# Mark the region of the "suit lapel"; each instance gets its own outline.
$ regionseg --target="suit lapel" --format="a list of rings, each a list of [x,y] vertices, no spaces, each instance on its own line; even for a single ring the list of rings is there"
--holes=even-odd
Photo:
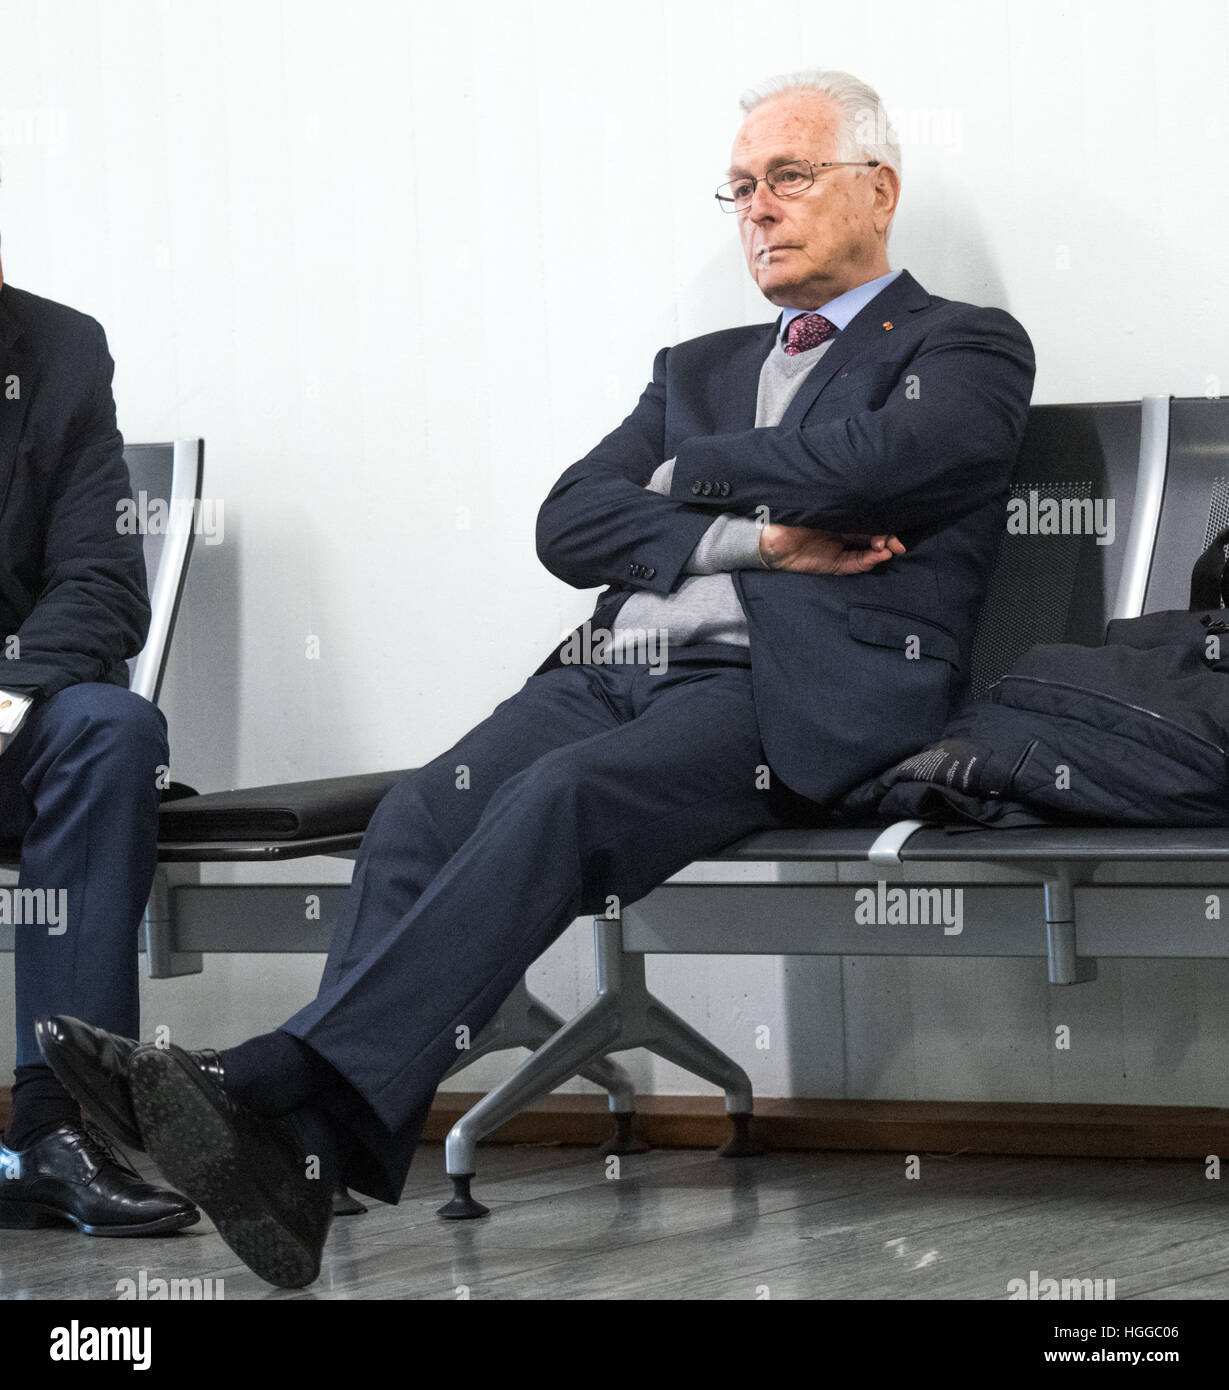
[[[837,336],[819,362],[807,375],[780,422],[782,427],[796,427],[838,370],[861,354],[883,343],[906,315],[929,307],[930,297],[906,270],[900,276],[871,300]]]
[[[17,451],[34,383],[34,359],[14,346],[21,338],[22,330],[5,305],[3,292],[0,288],[0,509],[4,507],[13,473]]]
[[[722,374],[722,400],[720,406],[721,432],[736,432],[754,427],[757,410],[759,379],[763,364],[775,344],[780,321],[779,316],[777,322],[758,326],[755,334],[750,334],[726,362],[726,369]]]

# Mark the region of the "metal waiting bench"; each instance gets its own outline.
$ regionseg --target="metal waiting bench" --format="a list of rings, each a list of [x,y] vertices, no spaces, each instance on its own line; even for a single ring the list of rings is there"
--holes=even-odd
[[[649,953],[1011,956],[1044,957],[1053,984],[1068,985],[1094,978],[1097,958],[1229,957],[1229,927],[1204,920],[1203,891],[1224,884],[1229,834],[1216,830],[1065,827],[951,832],[915,820],[882,827],[782,830],[758,833],[683,871],[613,920],[594,919],[598,997],[568,1024],[530,996],[523,981],[452,1072],[490,1051],[521,1045],[535,1050],[513,1075],[469,1111],[448,1134],[445,1162],[455,1193],[440,1215],[462,1218],[486,1213],[469,1193],[477,1141],[570,1077],[582,1075],[608,1090],[617,1131],[607,1153],[631,1148],[635,1098],[630,1079],[606,1054],[643,1046],[721,1088],[735,1129],[725,1154],[753,1153],[751,1085],[745,1071],[646,990],[643,958]],[[1190,563],[1229,518],[1229,402],[1149,396],[1140,403],[1034,406],[1013,483],[1013,494],[1115,500],[1115,542],[1103,546],[1091,535],[1004,535],[973,650],[972,695],[977,698],[1035,642],[1101,642],[1107,619],[1184,606]],[[324,952],[348,888],[341,884],[201,885],[201,862],[257,863],[322,855],[352,858],[373,809],[398,772],[182,797],[162,806],[158,879],[144,926],[149,973],[156,978],[198,972],[204,952]],[[872,934],[854,922],[854,893],[886,876],[896,883],[963,887],[966,928],[960,936],[920,936],[915,927],[879,926]],[[1174,915],[1188,897],[1190,930],[1156,931],[1158,917]],[[728,882],[710,865],[744,864],[746,877]],[[304,913],[307,894],[318,900],[318,916]]]

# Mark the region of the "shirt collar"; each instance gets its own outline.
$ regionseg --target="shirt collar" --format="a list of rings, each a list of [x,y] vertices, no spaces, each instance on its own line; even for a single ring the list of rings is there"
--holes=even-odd
[[[816,312],[823,314],[838,330],[844,330],[859,311],[901,274],[901,270],[894,270],[843,293],[816,310],[788,308],[782,310],[779,338],[783,343],[786,339],[790,323],[801,314]]]

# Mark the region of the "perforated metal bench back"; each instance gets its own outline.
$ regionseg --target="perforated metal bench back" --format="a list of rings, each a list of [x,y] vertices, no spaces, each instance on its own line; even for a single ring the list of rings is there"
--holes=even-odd
[[[1127,523],[1134,505],[1140,441],[1140,404],[1135,402],[1033,406],[1012,483],[1012,496],[1027,505],[1030,492],[1036,491],[1038,509],[1046,498],[1065,499],[1114,500],[1115,543],[1100,545],[1094,533],[1068,534],[1004,533],[976,633],[972,665],[970,698],[979,698],[1031,645],[1046,642],[1099,643],[1111,613],[1121,574]]]

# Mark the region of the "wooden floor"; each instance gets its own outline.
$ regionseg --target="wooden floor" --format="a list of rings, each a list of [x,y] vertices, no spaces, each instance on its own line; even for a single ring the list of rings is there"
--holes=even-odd
[[[577,1299],[1006,1299],[1012,1279],[1114,1279],[1116,1299],[1229,1299],[1229,1180],[1207,1180],[1202,1162],[922,1156],[920,1178],[907,1181],[903,1155],[848,1153],[778,1153],[729,1161],[702,1150],[657,1151],[620,1159],[621,1176],[610,1178],[595,1150],[580,1147],[492,1146],[482,1148],[475,1194],[493,1209],[485,1220],[445,1224],[434,1213],[449,1194],[441,1145],[424,1145],[400,1206],[373,1204],[368,1214],[334,1222],[320,1280],[309,1291],[272,1291],[235,1260],[207,1223],[157,1241],[89,1239],[70,1231],[0,1232],[0,1298],[112,1299],[124,1278],[224,1280],[224,1299],[457,1299]]]

